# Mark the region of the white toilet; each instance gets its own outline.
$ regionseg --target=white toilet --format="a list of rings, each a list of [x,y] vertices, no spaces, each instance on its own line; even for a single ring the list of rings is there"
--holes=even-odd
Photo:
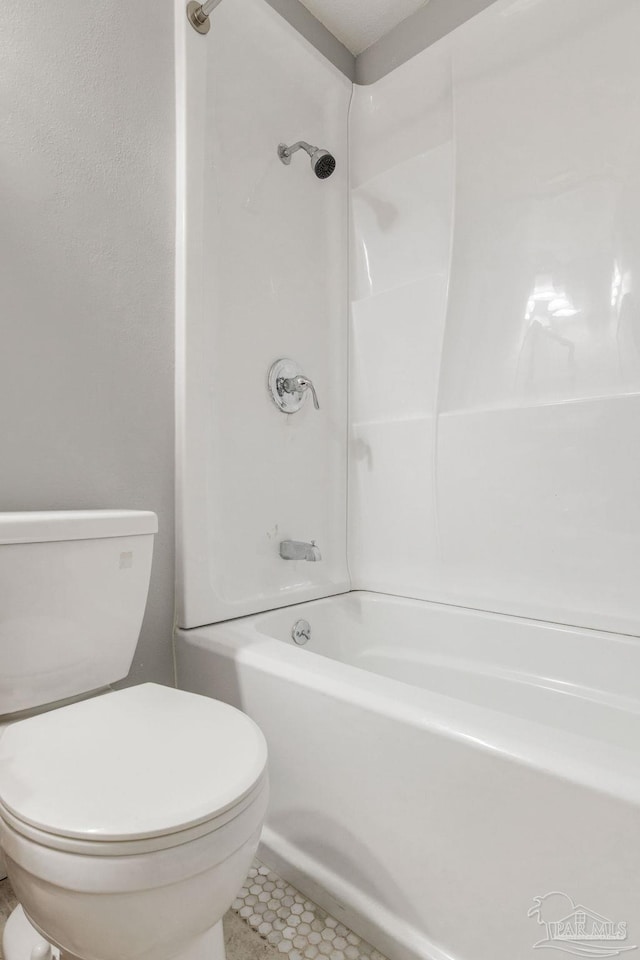
[[[256,850],[267,804],[266,743],[257,725],[237,709],[207,698],[151,683],[112,692],[108,685],[128,675],[146,603],[157,518],[153,513],[128,511],[75,512],[0,514],[0,841],[10,879],[20,903],[6,924],[3,942],[5,960],[46,960],[59,955],[90,960],[224,960],[221,920],[245,878]]]

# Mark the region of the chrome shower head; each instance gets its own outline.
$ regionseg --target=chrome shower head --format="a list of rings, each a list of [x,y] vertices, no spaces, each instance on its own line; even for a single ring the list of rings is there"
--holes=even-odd
[[[326,179],[334,172],[336,165],[336,161],[332,154],[323,149],[317,148],[311,155],[311,166],[316,176],[320,179]]]
[[[302,149],[309,155],[313,172],[320,179],[326,179],[334,172],[336,165],[336,161],[332,154],[326,150],[309,144],[303,141],[300,141],[290,146],[283,143],[279,144],[277,153],[280,159],[283,164],[288,165],[291,163],[291,157],[297,150]]]

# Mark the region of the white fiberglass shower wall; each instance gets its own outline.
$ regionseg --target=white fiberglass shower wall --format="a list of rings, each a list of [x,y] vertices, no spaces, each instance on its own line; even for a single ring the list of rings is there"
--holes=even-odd
[[[351,387],[350,566],[354,587],[636,635],[640,632],[637,562],[640,522],[638,423],[640,416],[640,127],[634,119],[640,96],[640,7],[634,0],[499,0],[478,16],[374,85],[355,89],[351,118],[353,234]]]
[[[189,28],[181,1],[175,6],[178,43],[178,410],[179,624],[194,626],[346,591],[351,587],[635,635],[640,632],[640,604],[635,561],[640,530],[640,460],[636,438],[640,388],[640,127],[631,120],[640,95],[640,70],[636,49],[640,12],[635,0],[501,0],[372,86],[354,88],[347,145],[350,83],[263,0],[233,0],[217,7],[206,38]],[[320,405],[289,416],[277,411],[266,390],[267,370],[281,356],[294,358],[317,387]],[[303,153],[285,167],[277,157],[277,144],[301,138],[328,148],[337,158],[337,171],[326,181],[315,178]],[[323,562],[283,561],[278,546],[285,539],[317,541]],[[351,169],[351,351],[347,367],[349,165]],[[350,393],[349,498],[347,525],[347,381]]]
[[[347,316],[348,304],[347,246],[348,188],[347,123],[351,83],[262,0],[231,0],[214,10],[211,33],[203,37],[190,27],[181,0],[176,5],[178,101],[178,165],[177,364],[179,569],[178,623],[189,627],[348,590],[346,561]],[[289,415],[278,411],[266,389],[270,364],[282,357],[294,359],[315,385],[321,410],[315,410],[309,396],[300,412]],[[327,180],[316,179],[302,151],[285,167],[277,156],[278,145],[302,139],[326,148],[337,158],[337,171]],[[317,542],[323,562],[285,561],[279,556],[279,543],[286,539]]]

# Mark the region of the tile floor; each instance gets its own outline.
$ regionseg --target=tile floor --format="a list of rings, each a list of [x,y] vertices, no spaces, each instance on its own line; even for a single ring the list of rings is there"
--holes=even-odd
[[[242,889],[224,919],[225,942],[228,960],[285,960],[385,960],[383,955],[263,865],[256,859]],[[16,902],[8,880],[0,881],[0,960],[2,960],[1,937],[4,924]]]
[[[255,860],[243,887],[231,907],[255,931],[280,953],[282,960],[287,956],[290,960],[380,960],[385,960],[382,954],[275,874],[266,866]]]

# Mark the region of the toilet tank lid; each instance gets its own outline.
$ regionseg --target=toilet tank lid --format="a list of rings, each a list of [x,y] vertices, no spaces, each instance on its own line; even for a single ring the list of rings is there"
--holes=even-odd
[[[157,533],[158,521],[156,514],[150,511],[124,510],[82,510],[80,511],[54,511],[0,512],[0,545],[60,541],[109,538]]]

